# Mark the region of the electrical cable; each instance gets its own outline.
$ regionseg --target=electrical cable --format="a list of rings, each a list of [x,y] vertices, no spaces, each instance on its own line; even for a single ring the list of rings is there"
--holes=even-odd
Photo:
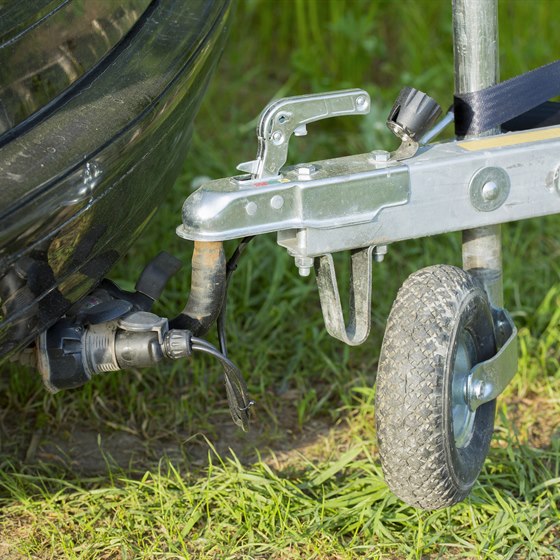
[[[224,299],[217,321],[217,327],[220,351],[227,358],[227,348],[225,324],[226,320],[227,292],[231,276],[236,269],[240,257],[247,246],[254,236],[249,236],[244,238],[243,238],[232,255],[228,260],[226,264],[226,283]]]
[[[243,238],[226,264],[226,276],[224,298],[217,322],[217,329],[220,351],[204,340],[193,337],[193,349],[208,353],[219,359],[223,366],[226,385],[226,391],[231,415],[234,423],[246,431],[249,423],[249,410],[255,403],[249,399],[247,387],[239,369],[227,356],[226,325],[227,292],[231,276],[236,269],[240,256],[254,236]]]
[[[195,337],[191,337],[192,350],[207,353],[217,358],[223,366],[228,403],[231,415],[235,424],[247,431],[249,423],[249,409],[256,403],[248,398],[248,390],[245,382],[238,367],[222,353],[211,344],[205,340]]]

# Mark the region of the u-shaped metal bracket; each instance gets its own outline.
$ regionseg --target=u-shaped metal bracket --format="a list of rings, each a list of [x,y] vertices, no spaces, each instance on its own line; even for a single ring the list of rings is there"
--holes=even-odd
[[[351,251],[351,269],[349,301],[349,317],[346,325],[342,309],[332,254],[326,254],[315,260],[315,269],[322,311],[326,328],[329,334],[349,345],[355,346],[363,343],[369,335],[371,323],[372,269],[372,254],[375,246],[359,249]]]

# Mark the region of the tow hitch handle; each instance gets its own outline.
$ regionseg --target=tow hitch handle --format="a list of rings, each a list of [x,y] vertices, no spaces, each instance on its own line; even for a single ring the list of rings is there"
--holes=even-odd
[[[331,117],[368,114],[371,106],[369,94],[360,88],[325,93],[297,96],[281,99],[268,105],[261,114],[257,129],[258,147],[256,160],[242,163],[237,168],[252,175],[253,179],[278,176],[280,169],[286,164],[289,142],[292,135],[303,136],[307,134],[306,124]]]

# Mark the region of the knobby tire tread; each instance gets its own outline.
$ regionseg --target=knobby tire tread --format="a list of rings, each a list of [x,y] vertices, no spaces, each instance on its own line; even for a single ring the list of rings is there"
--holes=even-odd
[[[471,490],[456,483],[445,453],[443,406],[444,369],[454,325],[460,310],[462,296],[477,287],[471,276],[461,269],[444,264],[423,269],[410,276],[400,289],[389,317],[378,369],[376,400],[376,423],[381,460],[386,481],[394,493],[408,504],[428,510],[449,506],[463,500]]]

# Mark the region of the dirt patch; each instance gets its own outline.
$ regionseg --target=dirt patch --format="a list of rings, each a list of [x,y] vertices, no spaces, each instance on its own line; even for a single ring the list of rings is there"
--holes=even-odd
[[[33,521],[31,516],[22,514],[17,516],[3,516],[0,528],[0,560],[19,560],[26,557],[15,549],[15,543],[19,543],[24,542],[31,537],[33,529]]]
[[[374,449],[373,413],[361,411],[357,408],[338,420],[330,416],[318,416],[300,426],[296,404],[301,401],[302,395],[293,389],[279,395],[269,395],[271,399],[263,399],[249,431],[245,433],[235,426],[225,412],[212,415],[204,431],[154,434],[143,435],[132,430],[92,427],[84,422],[72,425],[64,424],[56,430],[49,426],[31,431],[21,429],[22,423],[11,416],[3,422],[3,455],[17,458],[27,465],[44,464],[60,468],[77,476],[89,477],[104,476],[116,469],[133,474],[156,468],[162,458],[167,458],[173,464],[196,470],[206,467],[210,459],[216,463],[217,455],[223,460],[233,456],[246,465],[262,459],[274,469],[281,470],[310,462],[317,463],[344,452],[347,447],[358,440],[367,441]],[[520,443],[539,448],[548,448],[554,439],[560,438],[560,424],[557,400],[536,395],[523,398],[507,398],[507,418],[518,435]],[[274,407],[274,415],[265,415],[265,407]]]
[[[33,453],[26,453],[26,464],[47,463],[86,477],[105,475],[111,470],[120,469],[131,472],[153,468],[163,458],[167,458],[174,464],[183,464],[197,468],[206,466],[211,458],[216,461],[216,453],[223,459],[234,456],[246,465],[261,458],[276,468],[284,468],[304,456],[309,460],[317,460],[336,449],[336,434],[341,428],[331,427],[325,420],[314,420],[297,433],[277,426],[271,439],[270,431],[257,426],[245,434],[230,422],[213,426],[213,437],[204,433],[188,434],[179,434],[173,439],[147,441],[135,435],[117,431],[103,433],[84,426],[76,427],[71,431],[58,432],[46,435],[35,434],[30,448],[34,447]]]
[[[43,438],[39,443],[35,454],[26,458],[28,463],[39,462],[62,466],[66,469],[84,476],[93,476],[106,473],[110,469],[118,468],[127,469],[134,467],[140,468],[145,465],[148,454],[144,442],[138,437],[128,433],[118,431],[102,434],[85,427],[78,427],[69,432],[55,433]]]
[[[206,466],[211,459],[216,463],[217,455],[222,459],[234,456],[244,464],[250,464],[261,458],[278,468],[289,463],[292,457],[311,456],[315,458],[324,457],[327,450],[334,451],[332,432],[341,431],[332,427],[332,418],[315,418],[300,427],[298,423],[295,396],[288,393],[284,396],[274,396],[275,415],[267,415],[264,410],[258,410],[248,432],[244,432],[233,424],[227,413],[216,413],[210,417],[205,429],[198,432],[180,431],[174,432],[164,431],[145,434],[125,426],[118,428],[87,425],[85,421],[72,424],[63,422],[56,428],[51,425],[29,430],[31,426],[38,423],[34,415],[26,416],[23,422],[12,415],[7,415],[2,421],[2,455],[16,458],[23,463],[30,466],[42,464],[61,469],[80,477],[106,476],[110,471],[122,470],[128,473],[143,472],[157,467],[162,458],[168,458],[174,464],[196,469]]]
[[[315,418],[299,428],[292,394],[280,399],[274,404],[280,411],[275,417],[275,424],[269,420],[256,418],[248,432],[244,433],[225,416],[215,416],[212,425],[207,431],[195,433],[176,433],[172,438],[148,440],[134,434],[116,430],[100,432],[87,426],[74,427],[71,431],[61,431],[44,435],[40,431],[33,434],[25,458],[27,463],[41,462],[60,466],[83,476],[103,475],[116,468],[131,472],[151,469],[166,457],[174,464],[182,464],[192,468],[202,468],[219,455],[223,460],[233,456],[244,464],[250,464],[261,458],[275,469],[281,470],[305,461],[318,462],[344,450],[355,438],[357,430],[363,430],[363,426],[350,416],[341,419],[334,425],[332,418]],[[539,396],[517,399],[510,398],[507,402],[508,418],[518,435],[520,443],[537,448],[548,448],[553,440],[560,438],[560,424],[557,400]],[[373,440],[373,433],[359,434],[362,439]],[[373,417],[366,420],[373,425]]]
[[[523,398],[508,398],[506,402],[507,406],[507,416],[517,432],[520,443],[536,448],[549,448],[553,440],[560,438],[560,418],[558,414],[559,404],[558,399],[534,395]]]

